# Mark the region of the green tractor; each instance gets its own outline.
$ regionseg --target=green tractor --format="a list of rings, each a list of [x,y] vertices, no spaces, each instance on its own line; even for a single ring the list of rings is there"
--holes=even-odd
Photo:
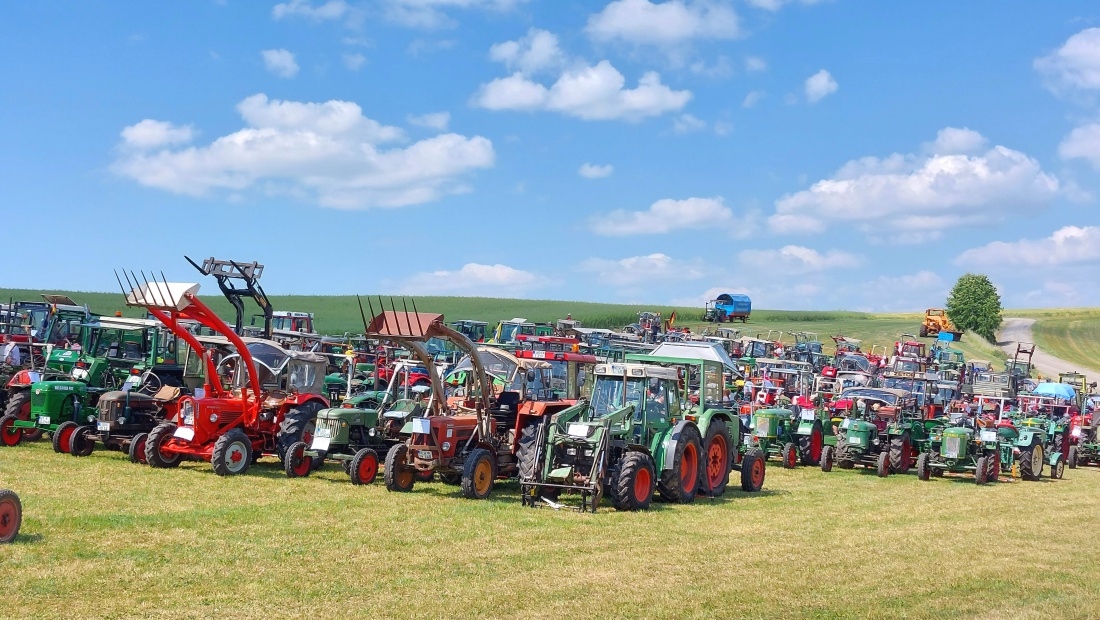
[[[288,447],[288,458],[283,462],[287,477],[307,476],[328,460],[340,462],[354,485],[364,485],[373,483],[379,471],[379,454],[386,454],[392,446],[408,436],[411,418],[423,416],[424,408],[421,403],[423,394],[430,391],[429,387],[413,386],[409,375],[423,367],[424,361],[401,359],[394,363],[390,382],[385,390],[362,392],[344,401],[342,406],[319,410],[311,443],[298,442]],[[408,343],[422,359],[430,359],[419,343]]]
[[[975,483],[979,485],[997,481],[1001,470],[1002,456],[1001,439],[991,420],[986,428],[981,419],[971,419],[965,416],[952,416],[948,418],[939,418],[932,429],[926,449],[918,456],[916,465],[918,480],[927,481],[934,475],[939,477],[946,473],[962,473],[973,474]],[[1010,447],[1005,455],[1011,469],[1013,453]]]
[[[656,490],[664,500],[682,503],[693,502],[697,494],[715,497],[725,492],[733,464],[734,446],[741,444],[738,417],[720,404],[724,382],[721,364],[704,360],[628,355],[626,363],[598,364],[593,371],[590,396],[554,416],[537,430],[534,450],[525,451],[520,463],[521,494],[524,505],[535,506],[542,501],[559,508],[555,501],[563,491],[581,495],[579,510],[594,512],[605,494],[617,510],[647,510]],[[765,456],[756,448],[746,452],[740,463],[742,489],[753,493],[762,487],[765,475]],[[697,405],[686,392],[691,389],[693,374],[699,388]]]
[[[886,477],[893,471],[907,471],[913,452],[912,433],[915,428],[912,412],[916,410],[916,399],[908,391],[897,389],[858,387],[845,390],[838,402],[848,413],[836,428],[835,446],[826,445],[823,449],[820,464],[822,471],[830,472],[834,464],[843,469],[850,469],[857,465],[874,468],[880,477]],[[896,460],[898,464],[896,470],[893,464]]]
[[[1067,420],[1039,411],[1018,412],[1017,417],[998,423],[998,429],[1006,443],[1010,445],[1015,455],[1019,475],[1022,479],[1034,481],[1041,478],[1044,467],[1049,464],[1051,468],[1049,477],[1053,479],[1062,479],[1066,463],[1066,455],[1061,450],[1063,445],[1068,446],[1069,429]],[[1011,471],[1011,466],[1002,462],[1002,471]]]
[[[788,408],[772,407],[757,409],[751,413],[750,432],[741,446],[741,452],[757,449],[764,455],[779,457],[784,468],[793,469],[799,464],[812,465],[819,463],[825,443],[824,429],[825,421],[818,419],[817,413],[810,403],[805,403],[805,407],[795,404]]]
[[[97,322],[85,324],[83,343],[67,377],[56,373],[39,377],[29,386],[30,416],[25,420],[9,413],[0,419],[0,445],[15,446],[27,435],[44,432],[52,433],[53,447],[56,452],[69,453],[74,433],[80,428],[96,424],[98,415],[96,407],[101,396],[110,392],[122,392],[139,389],[147,394],[155,394],[166,385],[181,385],[183,368],[176,363],[176,340],[160,329],[158,321],[102,316]],[[90,453],[95,444],[80,440],[80,457]]]

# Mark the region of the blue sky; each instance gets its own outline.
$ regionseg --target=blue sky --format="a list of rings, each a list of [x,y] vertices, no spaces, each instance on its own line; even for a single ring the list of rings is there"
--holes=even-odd
[[[945,3],[778,0],[554,0],[290,0],[271,2],[229,0],[181,3],[6,3],[0,13],[0,199],[8,229],[5,286],[111,291],[114,266],[161,269],[172,279],[192,279],[182,254],[261,261],[268,292],[446,294],[696,304],[721,291],[748,292],[759,307],[894,311],[941,305],[955,277],[968,270],[990,274],[1009,307],[1099,305],[1100,227],[1095,206],[1100,186],[1100,13],[1092,2],[987,2]],[[11,246],[33,237],[25,252]]]

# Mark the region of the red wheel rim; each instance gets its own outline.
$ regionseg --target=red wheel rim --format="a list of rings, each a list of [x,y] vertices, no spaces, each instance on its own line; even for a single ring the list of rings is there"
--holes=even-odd
[[[713,439],[708,450],[707,459],[707,468],[708,480],[710,488],[714,489],[722,483],[722,478],[728,474],[729,465],[728,462],[728,452],[724,436],[720,435],[716,435]]]
[[[698,471],[698,454],[694,443],[688,443],[685,447],[681,460],[680,476],[682,491],[686,493],[693,493],[696,487]]]
[[[172,437],[165,435],[156,447],[161,460],[166,461],[172,461],[173,455],[164,451],[165,446]]]
[[[294,472],[297,476],[304,476],[308,474],[312,466],[312,457],[304,456],[304,447],[303,447],[295,451],[291,458],[295,460],[295,464],[292,468]]]
[[[136,449],[136,453],[139,463],[146,463],[147,461],[145,454],[145,448],[147,443],[146,438],[142,438],[138,443]]]
[[[816,429],[811,433],[810,448],[810,457],[812,461],[816,463],[820,460],[823,447],[823,433],[816,430]]]
[[[635,497],[638,502],[643,502],[647,500],[649,496],[652,483],[651,475],[648,469],[642,467],[637,470],[635,479],[634,488]]]
[[[0,441],[2,441],[5,446],[14,446],[21,442],[22,428],[14,428],[14,419],[8,419],[0,429]]]
[[[797,465],[796,451],[792,448],[787,451],[787,455],[786,462],[788,468],[793,468]]]
[[[370,483],[376,477],[378,466],[378,461],[374,456],[368,455],[361,460],[358,469],[358,476],[360,481],[364,484]]]
[[[19,520],[19,511],[14,499],[9,497],[0,502],[0,540],[11,540],[14,536],[16,527]]]
[[[754,488],[758,488],[762,486],[764,471],[764,464],[762,459],[754,459],[751,472],[751,478]]]
[[[75,429],[75,427],[70,426],[61,431],[59,439],[59,444],[62,452],[67,453],[69,452],[69,448],[71,437]]]

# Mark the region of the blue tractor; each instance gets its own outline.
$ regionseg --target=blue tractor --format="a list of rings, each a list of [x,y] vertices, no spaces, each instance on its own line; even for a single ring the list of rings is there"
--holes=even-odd
[[[746,323],[751,313],[751,300],[747,295],[725,293],[706,303],[704,321],[721,323],[739,320]]]

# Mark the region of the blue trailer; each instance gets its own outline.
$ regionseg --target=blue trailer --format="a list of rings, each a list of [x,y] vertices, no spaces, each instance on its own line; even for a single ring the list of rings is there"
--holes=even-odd
[[[719,294],[715,300],[707,302],[703,321],[720,323],[737,320],[747,322],[751,312],[751,300],[746,294]]]

